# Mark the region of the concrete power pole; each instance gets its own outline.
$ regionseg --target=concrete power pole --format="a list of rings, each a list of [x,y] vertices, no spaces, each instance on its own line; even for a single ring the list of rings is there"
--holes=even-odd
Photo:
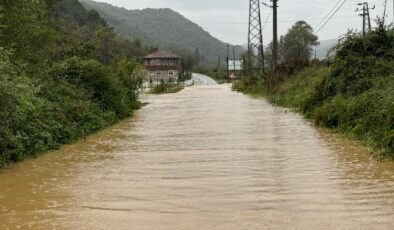
[[[226,65],[226,72],[227,76],[226,77],[228,81],[229,82],[230,82],[229,73],[229,44],[227,44],[227,50]]]
[[[375,9],[375,5],[371,8],[369,7],[368,2],[363,2],[356,5],[363,6],[363,8],[361,9],[356,8],[356,12],[362,10],[362,13],[358,15],[362,16],[363,20],[363,36],[364,36],[372,29],[371,25],[370,12],[371,9]]]
[[[368,5],[368,3],[366,3],[366,10],[368,22],[368,26],[369,28],[368,32],[370,32],[372,30],[371,23],[370,13],[370,9]],[[373,9],[376,7],[374,6],[372,9]]]
[[[272,56],[273,60],[273,69],[276,70],[278,63],[278,23],[277,16],[278,18],[277,11],[278,6],[277,4],[278,0],[272,0],[273,4],[273,43],[273,52]]]
[[[236,57],[235,50],[235,46],[233,46],[233,70],[235,75],[236,68],[235,63]]]
[[[263,40],[262,32],[261,13],[260,4],[260,0],[250,0],[249,13],[249,17],[248,40],[248,55],[247,66],[248,70],[254,70],[260,68],[264,72],[265,70]]]
[[[384,6],[383,21],[384,26],[385,24],[386,15],[387,7],[387,0],[385,0],[384,2]]]

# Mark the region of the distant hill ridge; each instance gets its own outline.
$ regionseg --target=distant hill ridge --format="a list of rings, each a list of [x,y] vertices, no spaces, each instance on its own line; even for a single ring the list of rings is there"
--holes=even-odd
[[[333,53],[332,52],[330,53],[330,50],[335,47],[338,43],[338,39],[330,39],[326,40],[319,41],[320,43],[316,48],[316,57],[321,60],[327,58],[327,54],[328,56],[329,52],[332,56]]]
[[[132,39],[140,39],[147,45],[165,50],[173,51],[183,55],[188,54],[193,55],[196,49],[199,48],[200,58],[200,64],[207,66],[216,66],[219,54],[223,61],[226,54],[226,44],[211,35],[197,24],[187,19],[180,14],[170,9],[154,9],[150,8],[141,10],[129,10],[111,5],[106,3],[101,3],[88,0],[80,0],[86,9],[95,9],[116,31],[122,35]],[[238,45],[237,50],[239,56],[244,49]]]

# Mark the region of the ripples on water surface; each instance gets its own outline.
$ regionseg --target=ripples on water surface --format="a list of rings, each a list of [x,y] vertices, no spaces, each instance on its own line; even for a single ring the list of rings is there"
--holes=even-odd
[[[127,229],[140,230],[217,229],[226,230],[257,229],[394,229],[394,163],[379,163],[369,157],[367,151],[337,137],[329,132],[317,130],[298,115],[231,91],[228,86],[190,87],[175,95],[148,96],[149,105],[138,111],[134,117],[89,138],[85,141],[65,147],[60,151],[21,163],[0,174],[0,229]]]

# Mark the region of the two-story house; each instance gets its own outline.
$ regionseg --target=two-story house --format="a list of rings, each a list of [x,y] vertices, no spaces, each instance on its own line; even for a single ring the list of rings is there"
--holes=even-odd
[[[155,82],[164,80],[166,82],[174,82],[178,80],[178,76],[180,68],[180,57],[174,53],[165,51],[158,50],[158,51],[148,55],[144,58],[145,76],[147,81],[151,81]]]

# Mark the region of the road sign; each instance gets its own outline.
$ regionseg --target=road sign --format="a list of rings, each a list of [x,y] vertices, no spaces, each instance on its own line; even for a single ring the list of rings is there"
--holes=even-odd
[[[235,71],[233,70],[239,71],[243,69],[243,60],[229,60],[228,63],[228,67],[230,71]]]

